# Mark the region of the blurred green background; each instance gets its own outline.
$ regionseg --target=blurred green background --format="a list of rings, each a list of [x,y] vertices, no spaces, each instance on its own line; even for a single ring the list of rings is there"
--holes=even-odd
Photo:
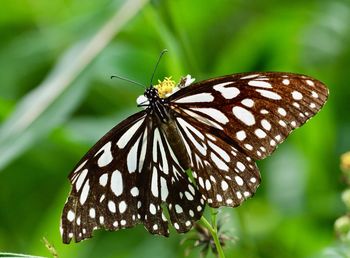
[[[312,76],[326,83],[330,89],[330,98],[324,109],[310,122],[292,134],[270,158],[259,162],[262,178],[262,183],[255,196],[236,209],[222,208],[219,217],[230,217],[223,227],[237,240],[225,248],[226,257],[272,258],[321,257],[349,257],[350,249],[344,249],[344,256],[330,256],[332,252],[337,252],[337,242],[333,227],[335,219],[346,212],[340,198],[341,191],[345,188],[339,168],[339,155],[350,149],[349,81],[350,67],[350,0],[296,1],[272,1],[228,0],[219,1],[181,0],[176,1],[62,0],[14,0],[1,2],[0,19],[0,251],[23,253],[45,256],[51,256],[42,241],[45,236],[55,247],[60,257],[184,257],[186,246],[179,243],[187,236],[174,233],[167,239],[151,235],[141,226],[116,232],[97,231],[92,239],[76,244],[62,245],[59,233],[60,214],[70,188],[67,176],[75,164],[90,147],[115,124],[137,111],[135,100],[144,90],[120,80],[110,80],[110,75],[116,74],[148,84],[156,60],[160,51],[166,47],[170,52],[162,60],[156,78],[172,75],[176,82],[181,75],[190,74],[198,80],[226,74],[249,71],[284,71],[302,73]],[[188,257],[198,257],[200,252],[196,248]]]

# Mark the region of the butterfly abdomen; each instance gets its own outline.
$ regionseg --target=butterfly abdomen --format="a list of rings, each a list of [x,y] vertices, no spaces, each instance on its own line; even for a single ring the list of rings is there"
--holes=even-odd
[[[171,148],[176,155],[177,158],[181,167],[185,170],[189,169],[190,167],[190,159],[187,152],[183,141],[179,133],[179,130],[174,119],[171,115],[167,123],[161,123],[160,127],[167,139]]]

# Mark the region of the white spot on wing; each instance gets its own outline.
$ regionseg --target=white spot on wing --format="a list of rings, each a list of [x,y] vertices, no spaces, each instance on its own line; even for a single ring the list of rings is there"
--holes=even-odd
[[[123,190],[123,181],[122,176],[120,172],[121,171],[116,170],[112,173],[110,187],[112,191],[116,196],[120,196],[122,194]]]
[[[155,215],[156,213],[156,208],[154,204],[152,202],[149,207],[149,209],[151,213],[151,214]]]
[[[237,139],[241,141],[242,141],[246,138],[246,134],[245,131],[241,130],[242,131],[238,131],[236,134]]]
[[[139,168],[139,172],[141,172],[144,162],[146,154],[147,146],[147,126],[146,128],[143,135],[141,152],[140,152],[138,168]]]
[[[241,171],[243,172],[244,171],[246,167],[245,166],[242,162],[238,161],[236,164],[237,168]]]
[[[288,79],[283,79],[282,83],[285,85],[289,85],[290,84],[290,80]]]
[[[109,208],[110,212],[115,213],[116,211],[116,206],[114,202],[113,201],[109,201],[108,204],[108,210]]]
[[[108,179],[108,175],[109,174],[105,173],[101,175],[99,179],[99,184],[104,187],[105,186],[106,186]]]
[[[131,195],[134,197],[138,196],[139,195],[139,191],[138,187],[133,187],[130,191]]]
[[[252,150],[253,148],[253,146],[249,144],[244,144],[244,147],[249,150]]]
[[[162,159],[162,165],[163,171],[165,174],[169,174],[169,169],[168,160],[166,156],[166,153],[164,148],[163,143],[160,138],[158,143],[160,148],[160,152]]]
[[[200,102],[198,103],[205,102],[211,102],[215,99],[214,98],[211,93],[200,93],[198,94],[192,95],[184,97],[174,101],[176,103],[191,103]]]
[[[103,167],[109,164],[113,159],[113,157],[111,151],[111,142],[107,142],[95,155],[95,156],[102,152],[104,153],[99,157],[98,162],[97,162],[99,167]]]
[[[166,180],[162,177],[160,178],[161,192],[161,199],[162,201],[166,201],[166,199],[168,195],[168,190]]]
[[[278,113],[283,116],[287,116],[285,115],[287,114],[285,109],[280,107],[278,109]]]
[[[127,162],[128,172],[131,173],[135,172],[137,167],[137,152],[141,138],[141,135],[136,142],[132,147],[129,152],[127,156]]]
[[[274,92],[267,90],[256,89],[258,90],[255,90],[261,94],[261,96],[271,99],[276,100],[280,100],[281,98],[281,96]]]
[[[297,91],[293,91],[292,94],[293,99],[297,100],[301,100],[303,96],[302,95],[301,93]]]
[[[71,210],[69,210],[67,214],[67,218],[71,223],[75,218],[75,213]]]
[[[207,179],[205,182],[205,186],[207,191],[209,191],[211,188],[211,184],[209,180]]]
[[[230,160],[230,158],[228,154],[221,148],[215,144],[210,141],[208,141],[209,146],[219,154],[222,159],[223,159],[227,162],[231,161]]]
[[[239,78],[242,79],[249,79],[254,78],[260,75],[258,74],[251,74],[247,75],[243,77]]]
[[[129,141],[134,135],[138,128],[140,127],[144,120],[144,118],[142,118],[128,129],[120,138],[117,143],[117,146],[121,149],[122,149],[126,146]]]
[[[266,137],[266,133],[264,131],[259,128],[255,130],[255,133],[258,138],[265,138]]]
[[[238,88],[234,87],[223,87],[229,84],[232,84],[232,82],[224,82],[226,83],[221,83],[214,86],[213,85],[214,90],[215,90],[221,93],[222,96],[226,99],[232,99],[239,95],[240,92]]]
[[[202,140],[204,140],[204,135],[198,131],[198,130],[181,118],[177,118],[177,120],[180,124],[184,131],[185,131],[186,135],[191,141],[202,155],[206,155],[206,146],[203,142],[202,145],[195,139],[190,131],[190,130],[194,133]]]
[[[226,181],[222,180],[221,183],[221,187],[223,191],[226,191],[228,189],[228,185]]]
[[[198,120],[210,126],[218,128],[218,129],[223,130],[223,127],[217,123],[212,120],[202,116],[203,115],[199,115],[199,114],[187,109],[183,109],[183,111],[187,113],[188,115],[194,119]]]
[[[81,205],[83,205],[85,202],[88,196],[90,188],[89,182],[89,178],[85,183],[83,187],[82,192],[81,192],[79,200]]]
[[[198,111],[207,115],[214,119],[216,121],[222,124],[225,124],[229,122],[229,120],[225,115],[225,114],[218,110],[213,108],[191,108],[192,110],[197,111]]]
[[[153,195],[153,196],[158,197],[158,175],[157,170],[154,166],[153,169],[151,183],[151,191]]]
[[[86,177],[88,170],[89,169],[84,169],[80,174],[76,182],[76,191],[79,191]]]
[[[95,218],[96,214],[96,213],[94,208],[90,208],[89,212],[89,216],[92,218]]]
[[[240,121],[249,126],[251,126],[255,124],[255,120],[254,116],[251,112],[244,108],[238,106],[234,106],[232,109],[233,114],[237,117]]]
[[[127,205],[125,201],[121,201],[118,206],[120,213],[124,213],[126,211],[127,207]]]
[[[183,210],[181,206],[177,204],[175,206],[176,213],[178,213],[178,214],[183,212]]]
[[[158,143],[160,140],[160,134],[158,129],[157,127],[154,131],[153,146],[152,152],[153,160],[156,163],[158,159]]]
[[[310,80],[306,80],[306,83],[310,86],[314,86],[314,82]]]
[[[239,176],[235,176],[235,180],[236,182],[239,186],[243,186],[244,183],[241,177]]]
[[[227,171],[229,170],[229,168],[226,163],[222,161],[219,157],[212,152],[211,152],[210,156],[211,158],[219,169],[221,169]]]
[[[261,124],[265,130],[269,131],[271,129],[271,125],[266,119],[262,119],[261,122]]]
[[[253,108],[254,102],[252,99],[245,98],[247,99],[242,100],[241,103],[247,107],[251,108],[252,106]]]
[[[251,86],[255,87],[268,88],[272,88],[272,85],[270,83],[263,81],[258,81],[252,80],[248,82],[248,85]]]

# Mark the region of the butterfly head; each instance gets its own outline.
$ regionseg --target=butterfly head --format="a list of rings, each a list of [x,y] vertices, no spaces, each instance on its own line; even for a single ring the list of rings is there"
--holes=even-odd
[[[144,94],[139,96],[136,101],[138,106],[138,107],[142,107],[146,108],[153,104],[154,103],[155,103],[161,100],[161,99],[159,96],[159,94],[157,88],[153,87],[150,87],[145,90]]]
[[[148,100],[150,102],[155,102],[159,100],[160,100],[159,92],[158,92],[157,88],[153,87],[151,88],[149,88],[145,90],[144,95]]]
[[[136,101],[139,107],[147,107],[152,103],[161,102],[165,102],[165,99],[182,88],[186,87],[190,85],[196,80],[189,75],[186,76],[182,77],[179,82],[180,83],[176,83],[171,77],[165,77],[164,81],[158,80],[158,84],[154,85],[152,85],[148,88],[145,90],[144,94],[138,97]]]

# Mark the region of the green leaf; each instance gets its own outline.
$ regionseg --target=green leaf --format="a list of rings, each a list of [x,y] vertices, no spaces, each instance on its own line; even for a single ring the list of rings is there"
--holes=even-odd
[[[0,253],[0,257],[19,257],[34,258],[43,258],[40,256],[35,256],[23,254],[7,253]]]

